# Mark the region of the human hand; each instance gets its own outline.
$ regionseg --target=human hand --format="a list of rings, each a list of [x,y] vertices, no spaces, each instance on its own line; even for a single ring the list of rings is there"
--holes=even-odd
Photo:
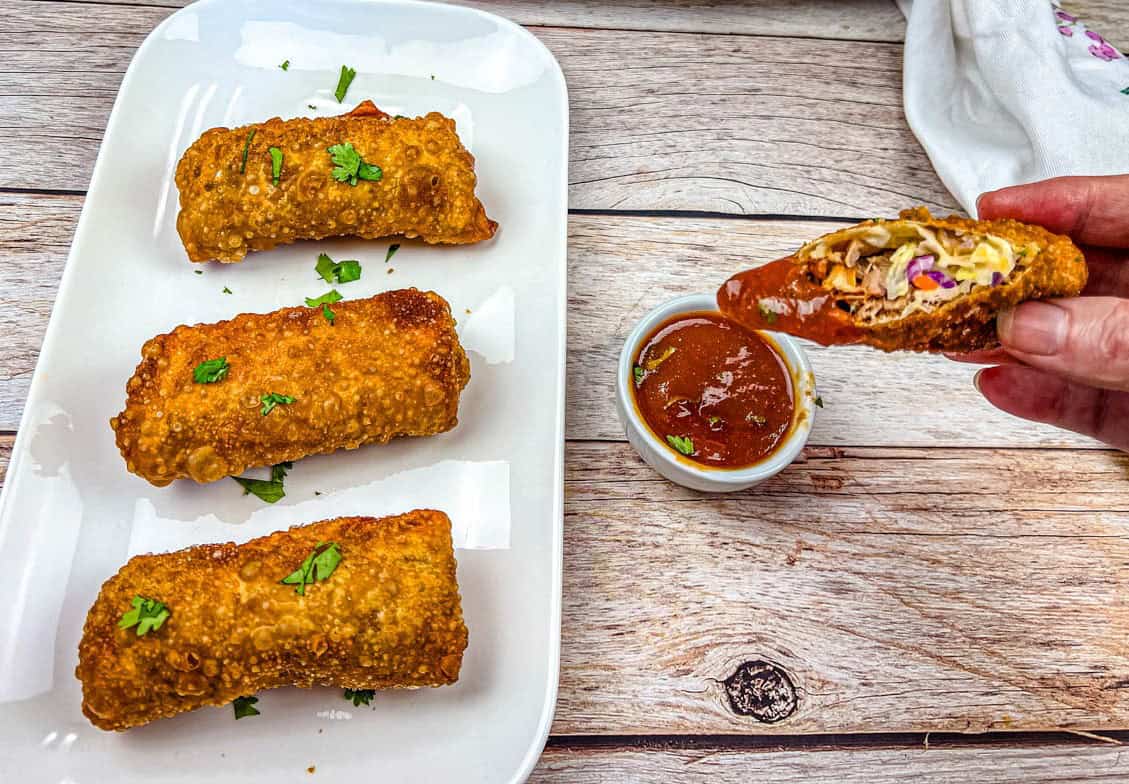
[[[974,382],[990,403],[1011,414],[1089,435],[1122,450],[1129,451],[1129,175],[1096,177],[1065,177],[983,193],[977,204],[980,219],[1012,218],[1044,226],[1051,231],[1069,235],[1084,251],[1090,278],[1081,297],[1024,303],[998,316],[997,329],[1002,348],[952,358],[996,366],[979,371]]]

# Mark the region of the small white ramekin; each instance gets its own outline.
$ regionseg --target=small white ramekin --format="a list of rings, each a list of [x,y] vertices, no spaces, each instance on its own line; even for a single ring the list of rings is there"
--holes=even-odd
[[[717,311],[716,300],[713,294],[694,294],[673,299],[653,309],[639,322],[627,337],[620,354],[616,382],[617,411],[629,441],[645,462],[670,481],[695,490],[710,492],[727,492],[745,489],[759,484],[787,467],[800,453],[807,441],[815,416],[816,385],[814,375],[805,353],[793,339],[784,334],[764,331],[758,331],[786,362],[792,379],[795,405],[790,430],[774,451],[756,464],[739,468],[714,468],[697,463],[671,449],[650,428],[639,413],[632,390],[634,361],[643,341],[648,338],[658,325],[681,313]]]

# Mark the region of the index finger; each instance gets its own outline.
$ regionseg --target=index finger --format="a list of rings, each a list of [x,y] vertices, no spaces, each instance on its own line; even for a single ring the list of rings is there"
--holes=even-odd
[[[1040,225],[1054,232],[1068,235],[1077,242],[1106,247],[1129,248],[1129,175],[1061,177],[1028,184],[1009,187],[982,194],[977,203],[979,218],[985,220],[1012,218]]]

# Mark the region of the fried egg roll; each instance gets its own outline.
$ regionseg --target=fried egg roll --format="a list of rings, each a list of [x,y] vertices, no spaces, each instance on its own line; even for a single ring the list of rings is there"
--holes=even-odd
[[[475,195],[474,157],[462,146],[452,119],[435,112],[417,118],[391,117],[366,100],[342,117],[279,119],[237,128],[212,128],[187,149],[177,165],[175,180],[181,197],[177,229],[190,261],[239,262],[251,250],[263,250],[298,240],[343,236],[374,238],[396,235],[442,244],[467,244],[491,238],[497,227]]]
[[[996,314],[1029,299],[1077,296],[1087,281],[1087,268],[1082,253],[1068,237],[1013,220],[979,221],[955,216],[934,219],[924,207],[903,211],[896,220],[873,219],[826,235],[803,246],[794,255],[736,275],[720,288],[717,299],[722,313],[748,327],[785,332],[826,345],[860,343],[886,350],[966,352],[997,346]]]
[[[82,682],[84,715],[101,730],[122,730],[204,706],[226,704],[239,697],[282,686],[334,686],[352,689],[416,688],[456,683],[468,637],[461,610],[449,518],[440,511],[419,510],[386,518],[346,517],[295,527],[237,545],[232,543],[201,545],[166,554],[135,556],[102,586],[83,627],[76,677]],[[284,583],[312,553],[335,552],[318,575],[306,573],[299,593],[294,580]],[[165,615],[157,626],[127,625],[138,596]]]
[[[427,436],[456,427],[460,393],[469,380],[469,363],[458,339],[448,303],[436,293],[407,289],[386,292],[366,299],[336,302],[326,308],[292,307],[265,314],[243,314],[219,323],[181,326],[144,343],[141,361],[127,385],[125,410],[109,421],[128,469],[158,487],[184,477],[203,483],[239,474],[249,467],[274,465],[315,454],[385,442],[400,436]]]

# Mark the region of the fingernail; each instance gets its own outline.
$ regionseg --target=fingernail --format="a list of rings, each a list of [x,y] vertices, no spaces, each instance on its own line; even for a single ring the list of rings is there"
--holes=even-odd
[[[982,370],[977,370],[972,379],[973,387],[981,394],[983,394],[980,384],[981,376],[985,370],[981,369]]]
[[[1054,304],[1042,302],[1027,302],[1014,309],[1000,313],[997,319],[997,333],[1005,347],[1029,354],[1043,356],[1054,355],[1060,351],[1065,342],[1068,323],[1067,314],[1064,309]]]

